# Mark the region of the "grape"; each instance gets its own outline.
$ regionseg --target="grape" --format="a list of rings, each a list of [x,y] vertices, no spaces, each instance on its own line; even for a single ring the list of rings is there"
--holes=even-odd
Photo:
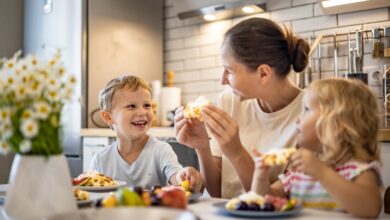
[[[236,205],[235,209],[238,210],[248,210],[248,206],[246,202],[242,201]]]
[[[260,206],[256,203],[250,203],[248,206],[248,210],[253,211],[260,211],[261,210]]]
[[[266,203],[265,202],[263,211],[274,211],[275,209],[275,208],[272,203]]]

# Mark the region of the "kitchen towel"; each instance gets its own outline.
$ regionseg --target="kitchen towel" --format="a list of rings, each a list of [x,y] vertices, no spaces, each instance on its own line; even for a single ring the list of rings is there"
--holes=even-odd
[[[177,87],[162,87],[160,93],[160,100],[159,104],[160,108],[159,107],[160,113],[160,125],[163,126],[171,126],[173,125],[173,121],[174,113],[175,109],[181,105],[181,89]]]

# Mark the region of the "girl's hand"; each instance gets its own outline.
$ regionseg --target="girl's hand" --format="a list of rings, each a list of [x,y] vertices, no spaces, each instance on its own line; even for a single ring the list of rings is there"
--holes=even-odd
[[[270,167],[266,166],[264,163],[263,157],[259,156],[254,158],[255,165],[253,177],[255,179],[258,181],[269,181],[270,177]]]
[[[217,141],[223,153],[228,157],[234,156],[237,152],[238,148],[242,147],[239,137],[239,129],[237,124],[233,118],[229,116],[226,112],[212,105],[208,105],[203,108],[201,114],[211,134]]]
[[[199,171],[192,167],[186,167],[182,169],[176,174],[176,179],[179,184],[184,181],[187,180],[188,180],[190,184],[189,187],[191,191],[196,192],[200,192],[201,189],[203,184],[203,179]]]
[[[174,124],[176,135],[177,141],[182,144],[186,145],[194,149],[200,149],[204,148],[209,147],[209,140],[207,132],[203,124],[197,119],[188,119],[184,117],[183,112],[183,107],[181,107],[176,110],[174,120]]]
[[[319,159],[313,152],[303,148],[302,148],[292,155],[290,164],[293,171],[302,172],[313,177],[317,177],[316,176],[321,174],[321,169],[326,166],[324,163],[319,160]]]

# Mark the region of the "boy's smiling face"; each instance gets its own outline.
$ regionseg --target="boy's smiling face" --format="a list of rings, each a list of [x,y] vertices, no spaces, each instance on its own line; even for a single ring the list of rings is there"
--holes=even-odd
[[[135,91],[133,91],[127,87],[125,87],[115,92],[112,103],[112,107],[109,112],[112,126],[115,130],[118,137],[123,139],[132,140],[144,137],[151,126],[153,118],[152,103],[151,96],[150,92],[146,89],[140,87]]]

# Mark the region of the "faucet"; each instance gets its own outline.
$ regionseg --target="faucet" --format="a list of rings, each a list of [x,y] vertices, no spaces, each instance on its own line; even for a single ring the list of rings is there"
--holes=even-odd
[[[364,52],[362,31],[359,28],[355,33],[355,47],[353,51],[353,72],[356,73],[361,73],[363,69],[363,62]]]

